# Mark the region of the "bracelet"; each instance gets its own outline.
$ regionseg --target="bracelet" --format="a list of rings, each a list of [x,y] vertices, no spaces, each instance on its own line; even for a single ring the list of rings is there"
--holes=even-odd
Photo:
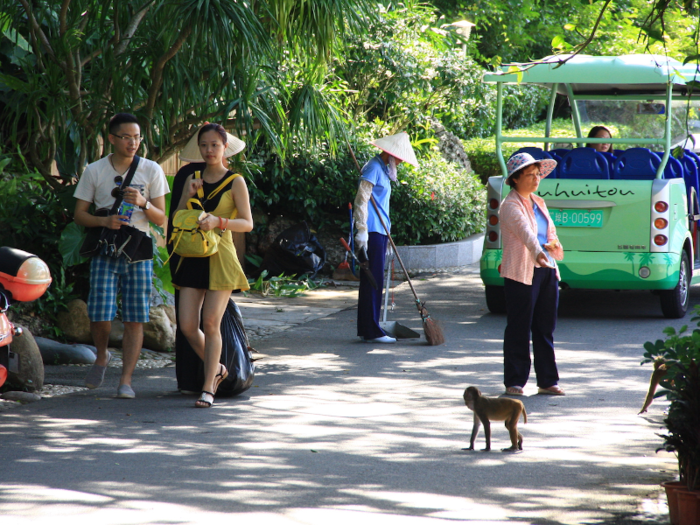
[[[226,218],[226,222],[225,229],[228,230],[229,220],[230,219]]]
[[[225,229],[223,227],[223,222],[221,217],[219,217],[219,229],[221,230]]]

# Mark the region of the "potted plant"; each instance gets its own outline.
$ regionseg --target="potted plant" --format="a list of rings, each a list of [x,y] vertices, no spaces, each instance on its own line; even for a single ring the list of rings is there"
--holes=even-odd
[[[664,450],[675,453],[677,457],[680,483],[674,487],[672,483],[664,483],[668,497],[671,522],[675,525],[685,525],[685,523],[697,523],[700,518],[700,322],[698,327],[688,334],[686,325],[677,332],[672,328],[666,328],[667,340],[645,343],[644,363],[654,362],[655,368],[650,387],[650,395],[657,397],[665,395],[671,403],[664,422],[667,432],[662,435],[663,445],[657,450]],[[700,305],[696,306],[693,321],[700,321]],[[686,503],[692,504],[692,508],[683,510],[679,506]],[[663,388],[654,395],[655,381]],[[674,494],[674,490],[681,490],[679,494]],[[682,489],[691,493],[684,495]]]

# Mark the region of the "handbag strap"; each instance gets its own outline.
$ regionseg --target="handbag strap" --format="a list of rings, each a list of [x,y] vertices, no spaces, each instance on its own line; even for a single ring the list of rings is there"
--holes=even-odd
[[[232,174],[227,178],[204,199],[204,194],[203,187],[198,188],[197,193],[197,199],[192,198],[188,200],[187,205],[188,209],[193,209],[193,204],[199,204],[202,210],[204,210],[204,204],[219,193],[234,179],[241,176],[240,174]],[[201,178],[201,171],[196,171],[193,178],[197,179]]]
[[[140,160],[139,156],[135,155],[132,160],[129,170],[125,178],[122,183],[122,188],[125,188],[129,186],[134,175]],[[123,190],[115,201],[110,212],[110,215],[115,215],[118,211],[123,199]]]

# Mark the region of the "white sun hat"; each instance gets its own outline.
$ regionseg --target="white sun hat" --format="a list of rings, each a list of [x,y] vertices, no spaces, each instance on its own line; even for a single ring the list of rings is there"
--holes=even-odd
[[[187,162],[204,162],[199,149],[198,140],[199,130],[192,137],[181,151],[179,155],[180,160]],[[224,158],[228,158],[241,152],[246,146],[245,142],[244,142],[233,135],[227,132],[227,146],[224,153]]]
[[[394,157],[400,160],[408,163],[416,167],[419,167],[419,165],[413,149],[411,145],[409,135],[405,132],[400,132],[400,133],[375,140],[370,143]]]
[[[535,159],[528,153],[523,152],[512,155],[507,163],[508,174],[505,182],[508,183],[513,175],[520,170],[528,166],[535,164],[539,164],[541,179],[546,177],[557,167],[557,161],[550,159]]]

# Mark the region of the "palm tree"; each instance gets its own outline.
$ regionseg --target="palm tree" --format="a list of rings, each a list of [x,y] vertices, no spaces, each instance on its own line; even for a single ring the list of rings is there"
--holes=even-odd
[[[147,156],[157,161],[167,158],[188,140],[196,127],[206,120],[223,122],[227,128],[249,133],[257,128],[281,154],[291,132],[327,139],[335,137],[327,129],[339,121],[318,86],[324,66],[344,30],[360,31],[362,18],[369,10],[368,0],[253,0],[245,3],[226,0],[143,0],[139,3],[90,0],[47,0],[41,3],[21,0],[3,5],[0,20],[12,42],[9,61],[0,61],[0,92],[8,93],[0,99],[2,141],[20,150],[51,186],[58,187],[80,175],[85,164],[102,156],[106,121],[114,112],[130,111],[141,117]],[[304,75],[303,91],[288,90],[280,80],[286,76],[282,66],[292,58],[311,74]],[[51,177],[52,161],[57,160],[62,178]]]

